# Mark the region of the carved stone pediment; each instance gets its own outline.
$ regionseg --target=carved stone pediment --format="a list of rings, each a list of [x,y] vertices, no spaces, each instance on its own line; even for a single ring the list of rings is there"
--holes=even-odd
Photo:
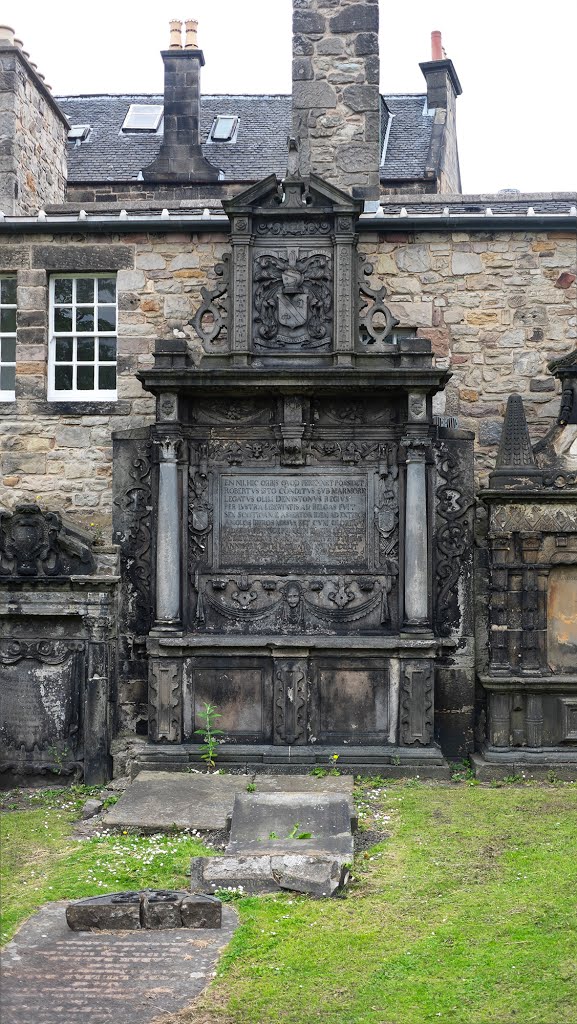
[[[75,575],[85,575],[94,573],[96,566],[88,535],[76,528],[66,524],[58,513],[43,511],[37,504],[21,504],[16,506],[13,512],[0,512],[0,577],[40,578],[45,577],[50,578]]]
[[[213,289],[202,288],[202,303],[190,323],[203,342],[206,355],[228,356],[233,363],[261,365],[295,356],[311,365],[352,364],[355,352],[374,354],[374,342],[386,340],[397,322],[384,302],[385,288],[371,289],[367,279],[373,269],[357,253],[356,223],[362,206],[344,192],[314,175],[302,179],[296,166],[281,182],[273,174],[223,204],[231,223],[231,252],[213,269],[218,282]]]

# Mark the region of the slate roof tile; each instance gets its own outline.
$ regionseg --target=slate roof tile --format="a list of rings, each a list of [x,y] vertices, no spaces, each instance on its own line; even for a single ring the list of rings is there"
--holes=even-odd
[[[291,123],[291,97],[287,95],[204,95],[201,106],[201,136],[205,157],[222,171],[227,181],[255,181],[273,172],[281,177],[286,171],[286,142]],[[122,125],[131,103],[163,103],[163,95],[120,95],[68,96],[58,98],[58,102],[72,124],[90,124],[91,132],[87,140],[79,145],[71,143],[68,148],[69,180],[71,184],[135,180],[142,169],[157,155],[162,139],[162,135],[128,134],[122,132]],[[426,96],[404,96],[386,95],[382,110],[383,139],[388,122],[387,107],[392,116],[385,162],[381,170],[381,178],[395,180],[423,178],[433,119],[423,114]],[[235,143],[205,143],[216,114],[231,114],[239,117],[239,130]]]

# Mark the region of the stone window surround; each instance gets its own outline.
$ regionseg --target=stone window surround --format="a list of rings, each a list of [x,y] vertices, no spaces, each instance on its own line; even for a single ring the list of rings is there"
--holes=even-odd
[[[12,331],[4,331],[0,323],[0,368],[12,367],[16,367],[16,358],[9,358],[5,341],[12,342],[16,345],[16,330]],[[15,388],[2,388],[2,383],[0,379],[0,402],[11,402],[15,401]],[[16,311],[17,307],[17,303],[7,303],[3,302],[2,289],[0,285],[0,314],[5,309],[12,309]],[[17,279],[15,274],[0,274],[0,281],[8,280],[16,282]]]
[[[55,311],[55,281],[65,279],[76,281],[80,279],[89,280],[116,278],[116,272],[77,273],[55,271],[49,275],[49,314],[47,400],[51,402],[115,402],[117,398],[117,388],[108,390],[96,388],[92,390],[82,390],[75,387],[65,391],[55,389],[56,346],[57,340],[62,335],[55,331],[54,315]],[[77,336],[95,339],[100,337],[117,339],[118,325],[118,291],[116,287],[115,311],[116,327],[114,331],[100,331],[96,330]],[[94,365],[95,372],[101,364],[117,366],[117,361],[101,360],[96,357],[94,363],[87,361],[86,365]],[[76,369],[81,363],[76,357],[76,345],[70,365]],[[76,339],[77,335],[71,332],[62,336]],[[76,303],[72,304],[72,311],[76,310]]]

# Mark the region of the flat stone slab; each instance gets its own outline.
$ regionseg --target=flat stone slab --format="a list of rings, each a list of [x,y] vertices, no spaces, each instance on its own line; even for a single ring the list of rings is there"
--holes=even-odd
[[[131,785],[103,819],[106,825],[121,828],[136,828],[146,831],[163,831],[174,827],[212,831],[225,829],[231,814],[235,796],[238,792],[246,792],[247,785],[251,780],[247,776],[192,774],[177,772],[154,772],[143,771],[139,773]]]
[[[276,856],[318,852],[338,858],[351,863],[355,854],[351,831],[351,807],[348,797],[339,793],[297,791],[262,793],[257,790],[253,793],[236,794],[233,810],[230,840],[226,850],[227,854],[269,853]]]
[[[24,924],[2,953],[2,1024],[23,1024],[26,1020],[39,1024],[120,1024],[148,1024],[162,1016],[178,1012],[191,1003],[211,980],[220,954],[229,941],[237,924],[236,913],[229,907],[223,907],[222,929],[204,929],[200,936],[184,930],[93,932],[72,932],[66,924],[64,903],[55,903],[45,907]]]

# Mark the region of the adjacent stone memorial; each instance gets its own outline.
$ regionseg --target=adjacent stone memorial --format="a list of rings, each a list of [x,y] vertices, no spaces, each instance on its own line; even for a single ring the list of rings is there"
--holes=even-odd
[[[204,703],[216,705],[223,731],[220,763],[257,770],[302,771],[336,751],[343,771],[395,765],[406,771],[447,772],[440,745],[457,756],[472,736],[473,674],[470,596],[472,489],[472,437],[435,424],[431,398],[447,381],[447,372],[434,366],[429,342],[397,328],[383,289],[371,287],[372,268],[358,252],[355,226],[362,204],[316,176],[300,177],[297,146],[291,144],[289,173],[281,183],[273,175],[224,204],[231,223],[231,250],[214,270],[215,288],[207,290],[191,324],[203,353],[194,363],[185,339],[159,340],[153,368],[141,372],[143,385],[157,396],[157,421],[153,429],[118,433],[115,440],[115,528],[122,555],[121,643],[125,680],[142,678],[144,643],[148,660],[149,742],[140,759],[146,768],[181,768],[198,761],[198,735]]]

